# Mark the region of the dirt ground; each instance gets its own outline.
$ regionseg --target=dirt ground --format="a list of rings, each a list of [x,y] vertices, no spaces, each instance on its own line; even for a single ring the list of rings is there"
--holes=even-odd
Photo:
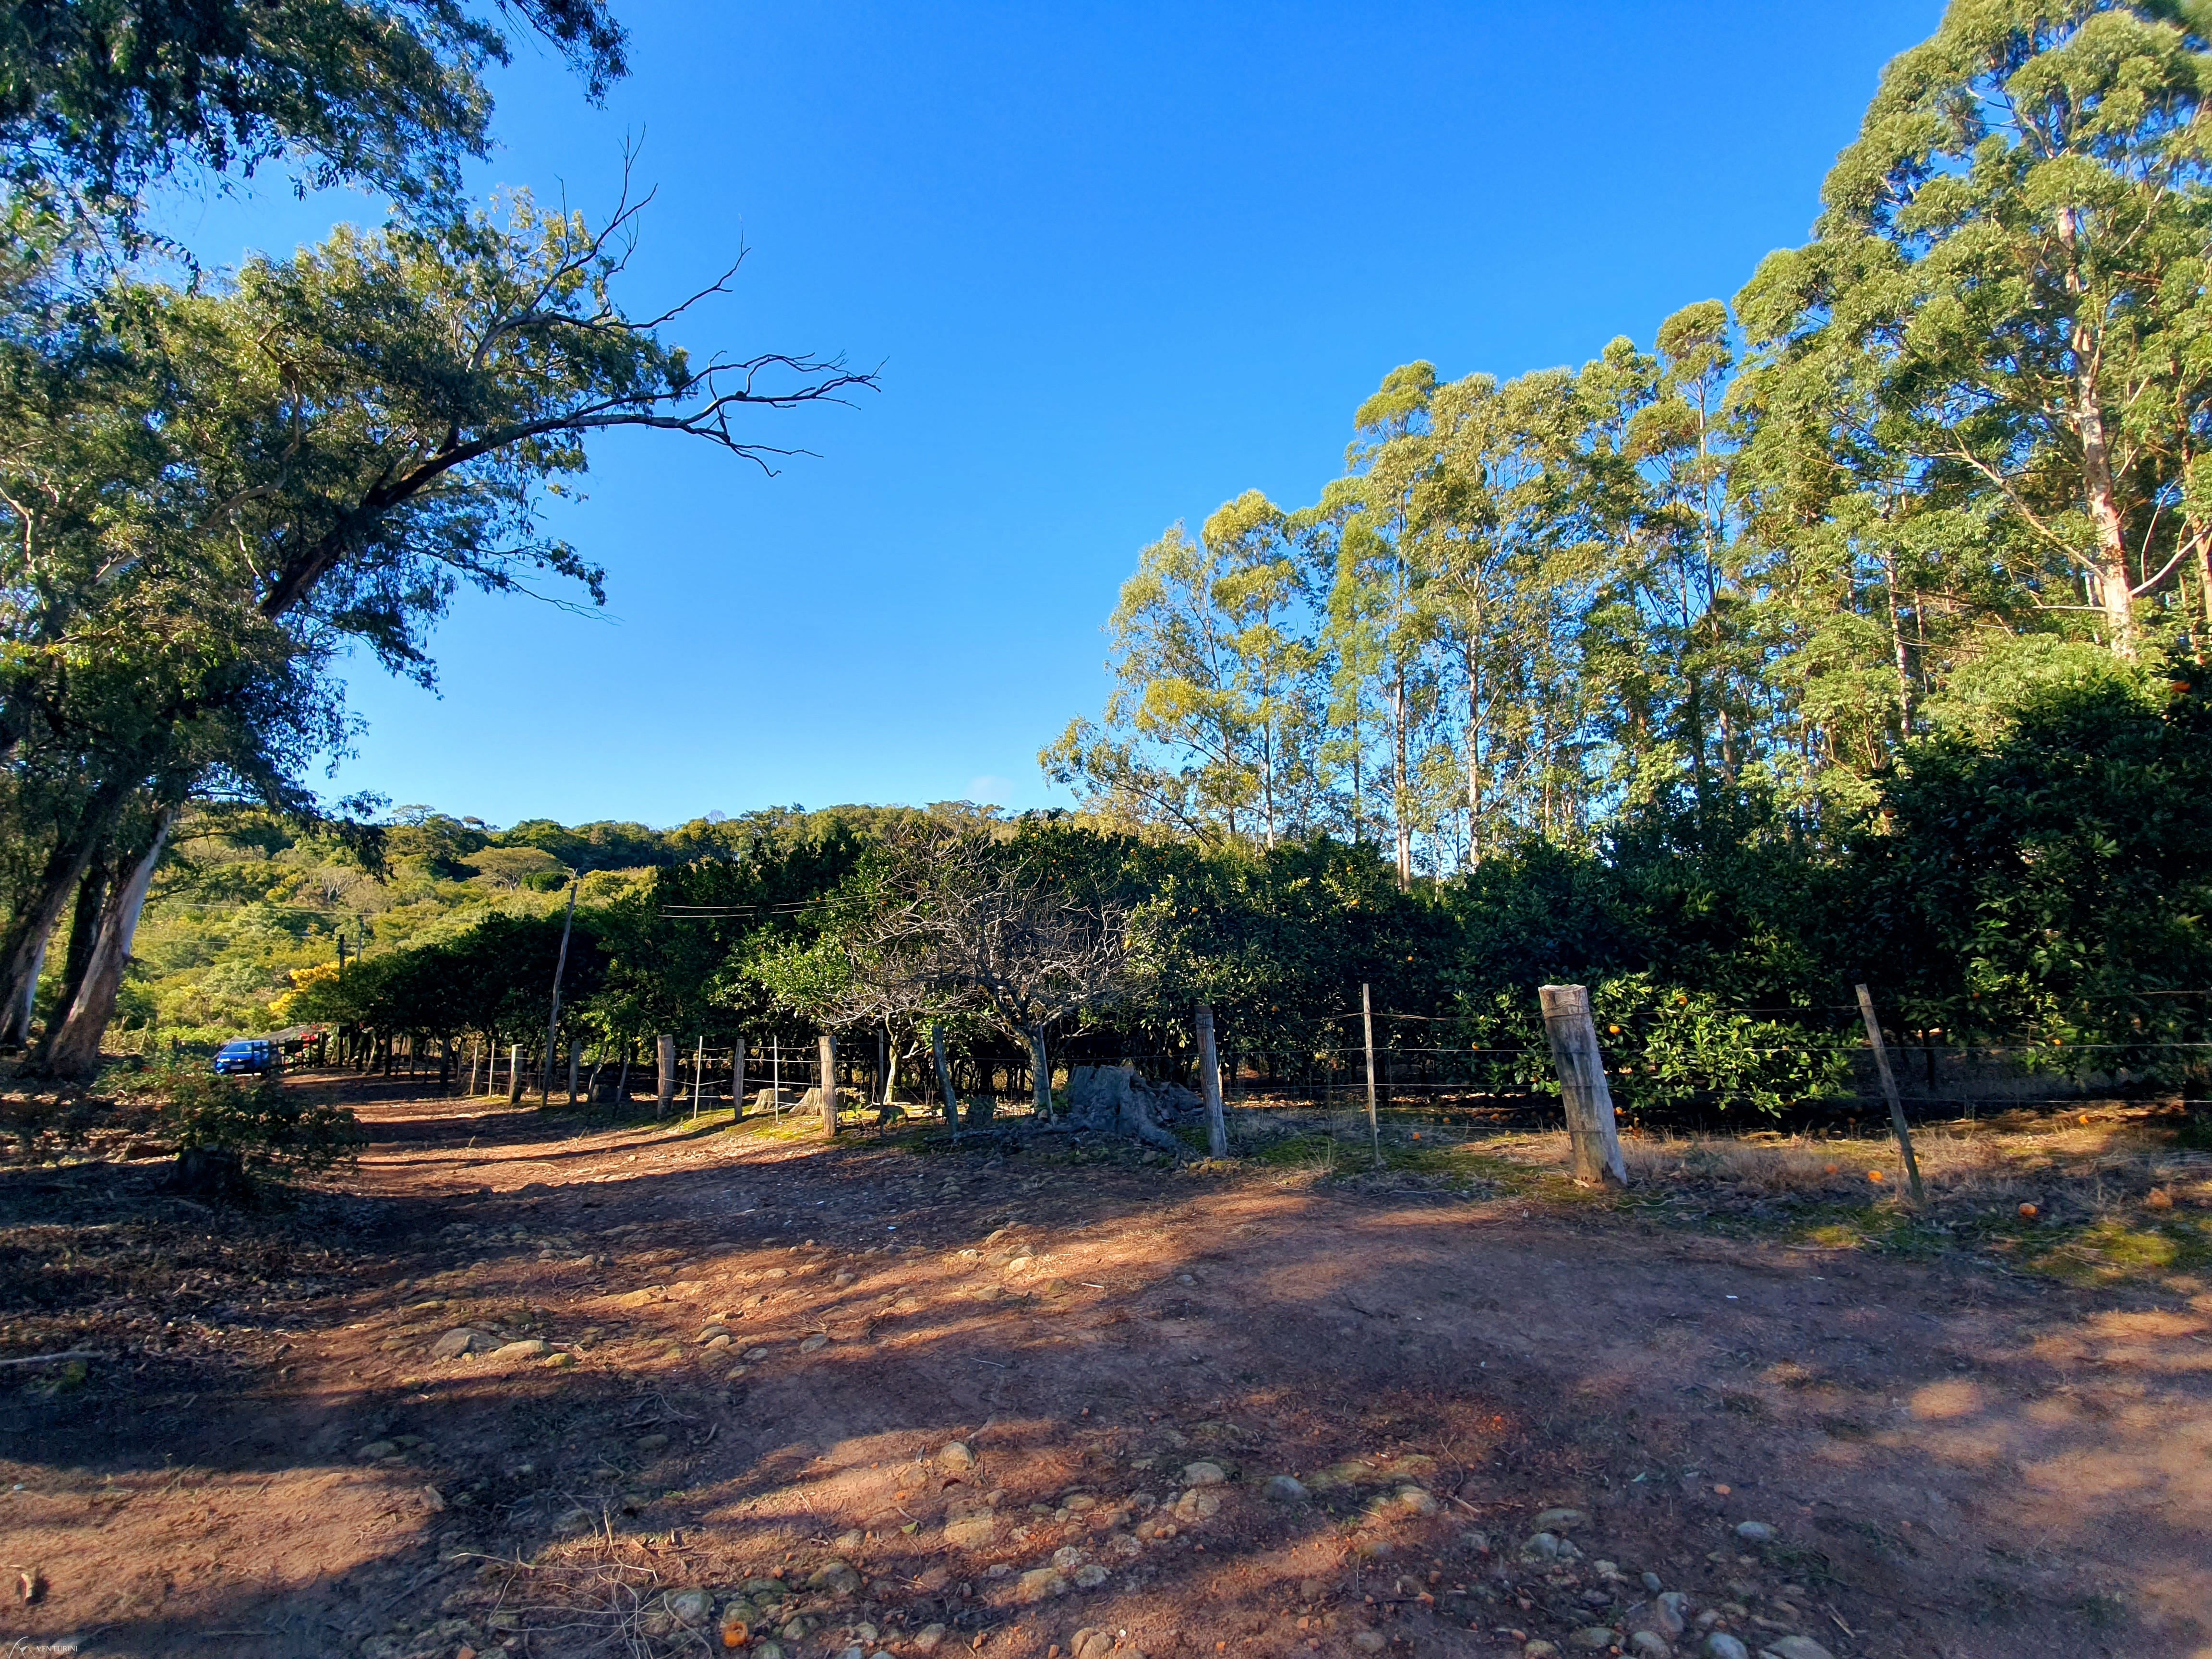
[[[1704,1653],[1714,1632],[1787,1659],[2212,1653],[2212,1286],[2182,1273],[2073,1285],[1962,1251],[1929,1257],[1701,1226],[1510,1186],[1264,1165],[1181,1170],[1019,1131],[951,1151],[935,1132],[821,1141],[750,1123],[624,1127],[309,1077],[292,1087],[352,1091],[373,1136],[357,1166],[285,1202],[229,1212],[164,1194],[155,1158],[0,1168],[0,1358],[84,1351],[81,1362],[0,1369],[0,1651],[265,1656],[673,1655],[748,1644],[758,1659],[977,1652],[999,1659],[1394,1654]]]

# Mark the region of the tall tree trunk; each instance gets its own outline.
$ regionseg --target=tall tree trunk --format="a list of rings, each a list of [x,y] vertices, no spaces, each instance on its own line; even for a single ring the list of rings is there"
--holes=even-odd
[[[34,992],[47,945],[64,908],[96,853],[112,829],[130,792],[127,784],[108,783],[98,788],[58,838],[27,902],[20,908],[0,950],[0,1018],[11,1020]],[[27,1030],[11,1034],[19,1041],[27,1038]]]
[[[1910,738],[1913,727],[1913,696],[1908,648],[1902,629],[1901,614],[1897,598],[1895,556],[1893,550],[1885,549],[1883,555],[1887,605],[1895,667],[1899,684],[1901,716],[1900,738]]]
[[[1364,793],[1363,776],[1362,726],[1356,706],[1352,723],[1352,840],[1355,847],[1364,844]]]
[[[1482,861],[1481,816],[1483,802],[1480,754],[1481,676],[1474,646],[1470,643],[1463,654],[1468,681],[1468,696],[1466,736],[1466,772],[1468,808],[1468,860],[1470,868],[1478,868]]]
[[[43,970],[46,946],[42,944],[25,977],[21,993],[4,1010],[0,1010],[0,1047],[27,1043],[34,1013],[37,987]]]
[[[1267,850],[1273,851],[1278,844],[1274,787],[1275,760],[1273,727],[1270,723],[1262,739],[1261,783],[1265,844]]]
[[[1398,884],[1401,892],[1411,891],[1411,826],[1409,811],[1408,745],[1407,699],[1402,667],[1394,683],[1392,700],[1393,726],[1393,812]]]
[[[2125,527],[2112,471],[2101,410],[2095,399],[2094,372],[2085,371],[2075,416],[2083,447],[2084,499],[2097,540],[2099,599],[2106,615],[2116,654],[2130,661],[2137,655],[2139,641],[2135,616],[2132,573],[2125,546]]]
[[[2133,579],[2126,550],[2126,530],[2111,461],[2109,442],[2101,402],[2101,340],[2094,325],[2076,310],[2069,340],[2075,361],[2073,420],[2081,447],[2083,502],[2097,540],[2097,598],[2107,616],[2115,653],[2130,661],[2137,655],[2138,638],[2133,608]],[[2078,300],[2086,301],[2087,285],[2080,268],[2078,210],[2065,208],[2057,215],[2057,229],[2069,261],[2065,278],[2066,290]]]
[[[109,902],[101,907],[100,923],[88,955],[79,989],[44,1056],[44,1067],[58,1077],[88,1082],[97,1070],[101,1041],[112,1018],[147,893],[174,817],[174,808],[164,808],[156,818],[152,839]]]

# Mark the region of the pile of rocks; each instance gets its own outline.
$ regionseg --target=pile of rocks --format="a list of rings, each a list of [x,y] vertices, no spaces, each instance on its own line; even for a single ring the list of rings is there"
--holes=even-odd
[[[1540,1638],[1526,1641],[1522,1659],[1551,1659],[1566,1651],[1623,1652],[1638,1659],[1672,1659],[1680,1653],[1706,1659],[1833,1659],[1828,1649],[1809,1637],[1781,1629],[1775,1620],[1756,1618],[1735,1601],[1704,1607],[1690,1592],[1668,1589],[1657,1573],[1646,1571],[1633,1577],[1610,1561],[1596,1560],[1578,1570],[1585,1557],[1571,1535],[1589,1527],[1589,1516],[1580,1510],[1555,1507],[1534,1516],[1534,1529],[1515,1552],[1522,1569],[1538,1569],[1568,1589],[1590,1572],[1600,1583],[1579,1598],[1594,1609],[1603,1605],[1614,1613],[1613,1623],[1590,1625],[1574,1630],[1559,1643]],[[1753,1547],[1773,1540],[1773,1529],[1760,1522],[1744,1522],[1735,1530],[1740,1543]]]

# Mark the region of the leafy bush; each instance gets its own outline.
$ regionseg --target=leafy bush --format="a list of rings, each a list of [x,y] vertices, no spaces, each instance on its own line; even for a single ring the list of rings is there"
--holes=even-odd
[[[182,1152],[216,1152],[234,1155],[245,1169],[320,1171],[350,1158],[364,1137],[354,1113],[349,1109],[308,1102],[288,1093],[274,1077],[241,1079],[217,1076],[190,1060],[151,1068],[137,1081],[137,1089],[153,1106],[156,1133]]]

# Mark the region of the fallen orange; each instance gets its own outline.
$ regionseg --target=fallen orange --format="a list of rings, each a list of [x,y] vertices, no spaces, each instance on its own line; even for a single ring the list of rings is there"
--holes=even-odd
[[[2019,1214],[2023,1219],[2034,1220],[2039,1216],[2039,1207],[2034,1204],[2025,1202],[2019,1206]]]
[[[1885,1181],[1886,1177],[1882,1170],[1869,1170],[1867,1173],[1867,1178],[1871,1183],[1881,1184]]]

